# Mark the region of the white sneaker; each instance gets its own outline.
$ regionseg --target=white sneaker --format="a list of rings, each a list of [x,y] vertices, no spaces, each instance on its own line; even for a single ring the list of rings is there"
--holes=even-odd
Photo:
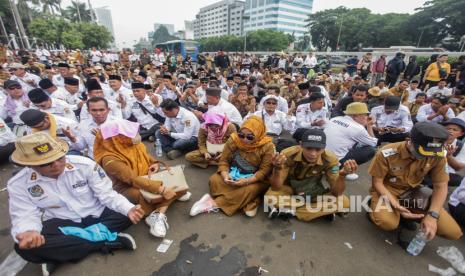
[[[149,224],[150,228],[150,232],[153,236],[162,238],[166,236],[167,229],[169,229],[169,226],[167,222],[167,218],[165,214],[159,213],[158,213],[154,211],[148,216],[147,216],[145,220],[148,226]]]
[[[191,192],[188,191],[188,192],[181,197],[176,200],[183,202],[190,200],[191,196],[192,196]]]
[[[350,173],[352,174],[347,174],[345,177],[346,180],[353,181],[358,179],[359,177],[359,175],[354,173]]]
[[[208,213],[213,211],[216,212],[218,211],[218,208],[213,206],[214,201],[209,194],[205,194],[199,201],[195,202],[190,211],[190,216],[195,216],[201,213],[203,213],[208,212]]]
[[[258,207],[255,208],[255,209],[247,211],[245,211],[245,215],[252,218],[253,217],[255,217],[257,213]]]

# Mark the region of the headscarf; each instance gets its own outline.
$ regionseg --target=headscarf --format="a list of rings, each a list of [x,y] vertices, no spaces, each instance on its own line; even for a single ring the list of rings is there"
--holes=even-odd
[[[105,157],[113,157],[123,162],[138,176],[142,176],[147,174],[148,170],[154,159],[148,154],[145,145],[141,143],[134,144],[133,139],[120,133],[103,140],[102,131],[100,130],[96,135],[94,146],[94,158],[97,163],[103,166],[102,162]],[[129,121],[123,120],[117,120],[117,124],[120,125]]]
[[[11,116],[15,116],[16,114],[16,110],[17,106],[16,103],[13,98],[9,95],[8,95],[5,102],[5,107],[8,112]],[[21,100],[25,106],[29,107],[30,103],[28,96],[27,97],[26,93],[23,93],[22,97],[21,95]]]
[[[266,127],[262,119],[257,116],[251,116],[245,121],[244,121],[240,129],[248,129],[254,134],[255,138],[253,142],[249,144],[243,142],[239,137],[237,133],[232,133],[231,137],[236,146],[241,150],[247,152],[253,152],[258,148],[272,141],[272,138],[266,135]]]
[[[225,134],[227,131],[229,124],[229,122],[225,114],[212,112],[213,111],[210,111],[203,114],[203,118],[205,122],[205,123],[202,124],[202,128],[207,131],[207,141],[212,144],[223,144],[223,138]],[[210,124],[213,124],[221,126],[217,130],[213,130],[207,126]]]

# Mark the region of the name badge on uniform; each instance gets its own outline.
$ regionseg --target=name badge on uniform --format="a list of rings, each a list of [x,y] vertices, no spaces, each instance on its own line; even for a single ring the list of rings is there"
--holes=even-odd
[[[387,148],[389,149],[385,149],[381,151],[384,157],[387,157],[397,154],[397,150],[393,148]]]

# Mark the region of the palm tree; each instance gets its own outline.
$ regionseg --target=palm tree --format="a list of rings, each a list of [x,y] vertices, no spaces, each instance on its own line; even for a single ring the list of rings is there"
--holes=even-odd
[[[65,9],[64,13],[65,17],[69,19],[72,22],[91,22],[92,18],[90,9],[87,9],[86,3],[82,3],[78,1],[71,1],[71,6],[69,6]]]
[[[55,11],[61,13],[61,0],[40,0],[43,6],[42,7],[42,11],[45,13],[51,14],[55,14]]]

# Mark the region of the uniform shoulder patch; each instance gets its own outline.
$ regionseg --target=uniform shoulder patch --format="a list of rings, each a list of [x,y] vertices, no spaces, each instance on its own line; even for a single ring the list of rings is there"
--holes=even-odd
[[[189,120],[187,120],[184,122],[186,127],[190,127],[191,123],[191,121]]]
[[[107,176],[106,175],[102,168],[97,164],[96,164],[94,168],[94,172],[97,172],[100,178],[103,179]]]
[[[70,169],[74,169],[74,166],[68,163],[67,162],[65,166],[66,168],[72,170]]]
[[[397,154],[397,149],[393,148],[389,148],[381,150],[381,152],[385,158],[386,157],[392,156],[396,154]]]

